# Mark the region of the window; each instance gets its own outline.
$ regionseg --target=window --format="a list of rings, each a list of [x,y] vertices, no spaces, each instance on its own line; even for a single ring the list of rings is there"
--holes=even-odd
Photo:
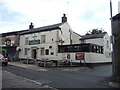
[[[107,39],[107,46],[109,49],[109,41]]]
[[[44,47],[42,47],[41,50],[41,55],[44,55]]]
[[[58,47],[58,51],[59,53],[70,52],[88,52],[101,53],[102,55],[103,51],[103,46],[96,45],[90,44],[76,44],[74,45],[59,45]]]
[[[103,53],[103,46],[97,46],[99,45],[95,46],[97,45],[93,45],[91,49],[91,52],[98,53],[104,54]]]
[[[51,55],[54,55],[54,52],[51,52]]]
[[[28,37],[26,37],[25,40],[25,45],[28,45]]]
[[[46,49],[45,54],[48,55],[49,55],[49,49]]]
[[[46,35],[41,35],[41,43],[45,43],[45,39]]]
[[[53,42],[53,39],[52,40]]]
[[[28,49],[29,48],[25,48],[25,55],[27,55]]]

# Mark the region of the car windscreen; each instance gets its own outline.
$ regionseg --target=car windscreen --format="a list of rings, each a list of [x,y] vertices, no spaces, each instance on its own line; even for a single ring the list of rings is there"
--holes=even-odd
[[[0,53],[0,58],[4,58],[5,57],[1,54]]]

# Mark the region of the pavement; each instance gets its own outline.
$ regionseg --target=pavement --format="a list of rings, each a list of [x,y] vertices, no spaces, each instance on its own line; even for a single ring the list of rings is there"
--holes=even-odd
[[[29,88],[33,88],[31,89],[36,88],[40,88],[45,89],[43,88],[50,90],[56,90],[56,89],[51,87],[47,85],[45,85],[39,82],[29,79],[25,78],[21,76],[19,76],[10,72],[6,71],[5,71],[1,69],[0,71],[2,72],[2,85],[1,83],[2,90],[4,90],[5,88],[5,90],[9,88],[24,88],[22,89]],[[12,65],[20,67],[29,69],[34,70],[41,71],[45,71],[47,70],[34,65],[30,65],[22,64],[18,62],[9,62],[9,65]]]
[[[47,85],[42,85],[42,83],[31,80],[20,76],[18,76],[12,73],[5,71],[3,71],[4,76],[3,77],[4,82],[3,80],[4,84],[3,82],[3,89],[4,87],[4,86],[8,88],[12,88],[14,87],[10,84],[14,84],[13,85],[15,84],[15,87],[13,88],[20,88],[22,86],[24,88],[45,88],[56,89],[51,87],[50,87]],[[74,67],[76,68],[72,67],[73,68],[69,67],[63,67],[49,68],[40,67],[34,64],[25,64],[18,62],[9,62],[9,65],[11,65],[27,69],[38,71],[45,71],[45,72],[49,70],[50,69],[57,70],[70,71],[74,71],[72,70],[76,71],[80,69],[88,68],[86,67]],[[110,82],[109,84],[110,86],[120,88],[120,84],[116,83],[114,83]],[[18,81],[22,80],[22,83]],[[25,86],[23,85],[25,82]],[[6,78],[7,76],[7,80]],[[10,83],[11,82],[13,83]]]
[[[49,88],[49,86],[45,85],[40,84],[42,83],[36,82],[35,81],[19,76],[14,74],[6,71],[2,71],[3,76],[1,77],[3,77],[2,80],[3,78],[2,84],[2,88]]]
[[[37,71],[47,71],[51,69],[54,70],[65,71],[69,71],[67,72],[72,71],[76,71],[82,69],[89,68],[87,67],[83,67],[85,66],[81,67],[83,66],[77,67],[60,67],[62,66],[56,67],[47,68],[43,67],[39,67],[38,65],[34,64],[25,64],[18,62],[9,62],[9,65],[11,65],[23,68]]]
[[[120,83],[113,82],[109,82],[109,85],[114,88],[120,88]]]
[[[45,85],[39,82],[37,82],[33,80],[25,78],[21,76],[19,76],[10,72],[6,71],[5,71],[1,69],[2,74],[1,78],[2,76],[2,84],[1,84],[3,89],[10,88],[47,88],[49,90],[58,90],[54,88],[47,85]],[[8,65],[16,66],[19,67],[32,70],[39,71],[45,71],[45,72],[49,70],[51,68],[40,67],[34,64],[24,64],[20,62],[9,62]],[[74,71],[72,70],[77,71],[79,69],[84,69],[82,67],[76,68],[72,68],[72,69],[69,67],[55,67],[57,68],[53,68],[51,69],[57,70],[70,71]]]
[[[9,62],[9,65],[11,65],[23,68],[32,70],[41,71],[48,71],[48,70],[42,67],[40,67],[34,64],[33,65],[31,64],[25,64],[18,62]]]

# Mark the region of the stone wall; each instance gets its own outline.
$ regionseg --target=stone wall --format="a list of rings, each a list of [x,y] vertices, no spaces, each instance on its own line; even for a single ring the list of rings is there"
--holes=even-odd
[[[114,68],[115,72],[114,70],[115,80],[116,78],[117,82],[120,82],[120,14],[117,14],[117,15],[113,17],[113,27],[112,31],[113,29],[114,41]]]

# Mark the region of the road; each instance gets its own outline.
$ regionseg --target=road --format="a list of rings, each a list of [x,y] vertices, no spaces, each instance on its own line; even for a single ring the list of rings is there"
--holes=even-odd
[[[107,65],[97,66],[93,68],[75,67],[65,67],[59,68],[61,67],[57,68],[44,68],[46,69],[42,71],[27,69],[10,65],[9,65],[6,67],[1,68],[5,71],[7,71],[15,74],[16,75],[27,78],[28,79],[35,80],[33,81],[39,82],[43,84],[47,84],[49,86],[56,88],[111,88],[108,84],[107,82],[109,77],[112,75],[112,65]]]

